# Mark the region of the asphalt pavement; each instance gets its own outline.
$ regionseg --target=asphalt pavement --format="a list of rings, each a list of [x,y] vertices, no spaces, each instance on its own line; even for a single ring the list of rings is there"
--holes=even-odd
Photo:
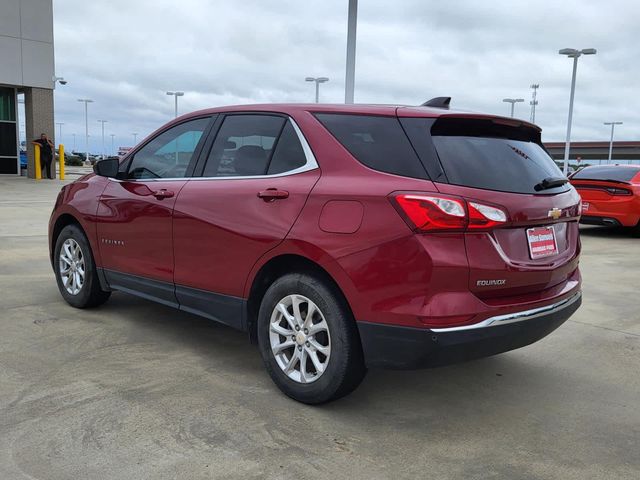
[[[582,232],[584,295],[582,308],[554,333],[534,345],[498,356],[444,368],[406,372],[371,370],[358,390],[345,399],[316,408],[299,404],[282,395],[264,371],[257,348],[248,343],[246,335],[202,318],[116,292],[107,304],[95,310],[73,310],[59,295],[48,257],[46,228],[60,182],[0,176],[0,479],[39,479],[377,479],[640,479],[640,241],[619,230],[587,227]]]

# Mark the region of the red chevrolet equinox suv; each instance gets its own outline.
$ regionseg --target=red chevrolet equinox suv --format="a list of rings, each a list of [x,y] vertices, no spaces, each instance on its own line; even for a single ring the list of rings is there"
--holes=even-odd
[[[314,405],[347,395],[361,382],[368,367],[413,368],[441,365],[492,355],[528,345],[547,335],[570,317],[580,305],[579,238],[580,197],[542,147],[540,128],[520,120],[449,110],[448,99],[438,98],[419,107],[364,105],[273,104],[216,108],[183,115],[159,129],[121,158],[98,161],[93,172],[61,188],[48,228],[51,259],[60,293],[75,308],[98,307],[115,289],[242,329],[258,344],[266,369],[277,386],[291,398]]]

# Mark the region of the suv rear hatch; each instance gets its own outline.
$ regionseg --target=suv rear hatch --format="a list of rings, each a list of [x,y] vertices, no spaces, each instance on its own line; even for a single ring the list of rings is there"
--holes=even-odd
[[[580,198],[542,146],[539,129],[533,125],[516,120],[473,115],[446,115],[436,118],[416,118],[410,109],[398,109],[398,115],[403,126],[426,169],[444,198],[460,199],[470,215],[474,203],[504,212],[504,219],[486,228],[466,228],[465,243],[470,270],[469,289],[486,303],[496,305],[540,300],[562,293],[577,274],[579,243],[578,225]]]

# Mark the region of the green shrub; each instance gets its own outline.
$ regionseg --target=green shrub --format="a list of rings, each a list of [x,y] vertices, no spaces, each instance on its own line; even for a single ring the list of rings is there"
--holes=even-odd
[[[84,165],[84,163],[82,159],[78,156],[70,155],[65,155],[65,165],[70,166],[80,166]]]

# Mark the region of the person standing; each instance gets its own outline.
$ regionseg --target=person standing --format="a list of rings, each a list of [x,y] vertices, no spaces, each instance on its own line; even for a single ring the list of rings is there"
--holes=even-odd
[[[41,167],[44,171],[46,168],[46,178],[52,179],[54,178],[51,173],[51,167],[53,159],[53,155],[54,145],[44,132],[42,133],[39,139],[34,140],[32,143],[35,145],[40,145],[40,153]]]

